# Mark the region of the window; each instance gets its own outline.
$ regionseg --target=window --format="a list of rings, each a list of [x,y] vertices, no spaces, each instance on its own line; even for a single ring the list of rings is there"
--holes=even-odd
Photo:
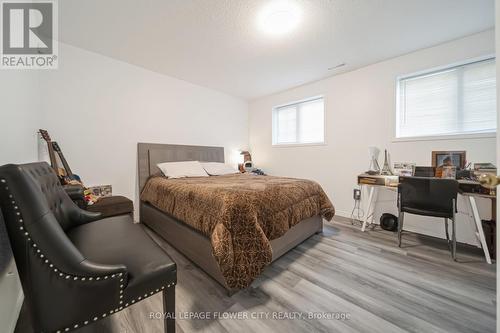
[[[398,80],[399,89],[398,104],[396,119],[396,138],[402,138],[485,133],[496,133],[496,72],[494,59],[488,59],[403,78]]]
[[[281,106],[273,108],[273,145],[313,144],[324,143],[324,101],[323,97],[316,97],[310,99]]]

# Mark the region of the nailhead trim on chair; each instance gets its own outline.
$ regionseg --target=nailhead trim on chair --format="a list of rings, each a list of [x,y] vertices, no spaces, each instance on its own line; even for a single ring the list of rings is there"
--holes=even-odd
[[[70,274],[65,274],[59,271],[45,256],[38,247],[36,243],[29,236],[29,234],[26,230],[23,234],[32,245],[32,248],[35,249],[35,255],[43,259],[43,263],[48,265],[50,269],[52,269],[54,273],[60,273],[54,275],[66,279],[73,278],[74,281],[78,280],[85,281],[93,281],[94,277],[89,277],[77,276]],[[100,277],[95,277],[96,282],[101,279],[106,280],[109,278],[120,278],[119,294],[120,302],[119,300],[120,307],[109,311],[109,315],[120,311],[136,302],[135,299],[130,300],[130,303],[123,304],[124,285],[123,273],[116,274],[108,275]],[[24,231],[24,221],[20,212],[18,212],[19,208],[16,204],[12,194],[9,193],[8,197],[13,200],[11,202],[18,218],[18,222],[21,224],[20,231]],[[73,329],[77,329],[80,324],[74,324],[73,328],[67,327],[61,330],[57,330],[56,333],[68,332]],[[149,296],[165,289],[165,286],[161,286],[161,288],[157,288],[156,290],[149,293]],[[91,319],[82,322],[82,326],[88,325],[90,323]],[[147,292],[142,299],[141,295],[136,299],[139,301],[148,297]],[[167,289],[175,285],[176,283],[167,284]],[[0,179],[0,183],[6,184],[6,179]],[[98,320],[98,315],[92,318],[94,322]],[[104,312],[100,318],[104,318],[108,315]],[[5,190],[9,192],[9,187],[5,185]]]

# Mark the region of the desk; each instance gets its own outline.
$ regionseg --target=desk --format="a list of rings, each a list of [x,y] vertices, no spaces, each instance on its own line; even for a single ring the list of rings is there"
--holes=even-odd
[[[374,206],[377,198],[379,189],[387,189],[393,191],[397,191],[397,176],[372,176],[363,174],[358,176],[358,185],[369,187],[369,195],[368,204],[362,226],[361,231],[365,231],[367,226],[373,223]],[[467,197],[472,211],[475,234],[479,241],[480,246],[484,251],[486,262],[491,265],[491,257],[487,246],[483,228],[476,201],[478,197],[492,199],[492,219],[496,219],[496,196],[478,193],[466,192],[460,192],[460,194]],[[464,181],[458,180],[459,183],[470,184],[470,181]]]

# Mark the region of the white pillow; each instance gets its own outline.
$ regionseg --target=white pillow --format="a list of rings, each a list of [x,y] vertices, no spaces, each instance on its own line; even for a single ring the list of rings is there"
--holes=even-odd
[[[201,162],[201,164],[204,169],[209,175],[214,176],[220,175],[235,174],[240,172],[233,167],[227,164],[218,162]]]
[[[208,175],[203,168],[199,161],[184,161],[182,162],[169,162],[157,164],[158,167],[166,177],[171,178],[198,177],[208,177]]]

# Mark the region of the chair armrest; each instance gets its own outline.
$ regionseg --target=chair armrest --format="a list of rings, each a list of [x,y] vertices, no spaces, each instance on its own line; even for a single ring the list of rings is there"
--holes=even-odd
[[[98,220],[102,218],[102,214],[97,212],[91,212],[84,209],[77,204],[78,200],[85,202],[84,193],[84,187],[77,185],[65,185],[64,190],[71,200],[72,204],[65,205],[65,208],[68,212],[68,216],[71,221],[71,226],[76,226],[84,224]]]
[[[90,212],[77,207],[74,207],[74,208],[71,215],[71,219],[73,223],[73,225],[80,225],[96,221],[102,218],[102,214],[98,212]]]
[[[64,185],[63,188],[66,193],[69,197],[79,208],[86,209],[87,205],[85,198],[85,188],[81,185]]]
[[[127,271],[127,267],[125,265],[119,264],[110,265],[97,263],[91,261],[85,258],[80,264],[82,267],[83,271],[87,271],[90,276],[101,276],[117,274],[121,274],[126,276]]]
[[[84,200],[84,195],[85,189],[80,185],[64,185],[63,187],[65,191],[73,201],[78,200]]]

